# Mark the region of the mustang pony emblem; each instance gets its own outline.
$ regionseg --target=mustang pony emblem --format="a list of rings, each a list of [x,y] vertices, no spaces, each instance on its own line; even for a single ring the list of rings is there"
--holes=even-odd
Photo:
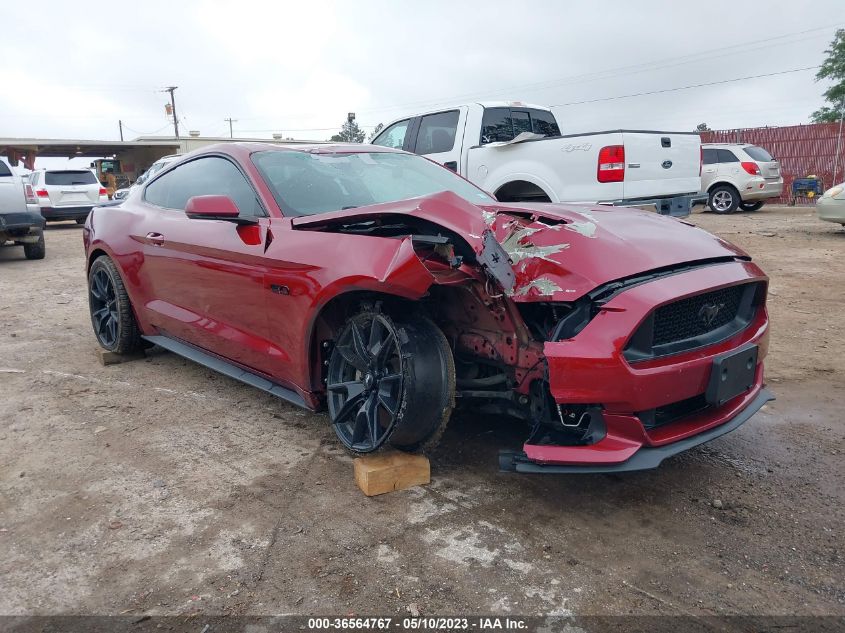
[[[698,316],[704,325],[708,327],[712,326],[722,308],[724,308],[724,303],[710,303],[702,306],[698,313]]]

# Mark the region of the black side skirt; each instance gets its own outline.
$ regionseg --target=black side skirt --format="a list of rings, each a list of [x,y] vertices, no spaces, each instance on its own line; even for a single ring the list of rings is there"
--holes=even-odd
[[[309,408],[303,398],[296,392],[218,357],[193,346],[167,336],[157,335],[159,336],[143,336],[144,339],[163,348],[225,375],[262,390],[298,406],[305,408]]]

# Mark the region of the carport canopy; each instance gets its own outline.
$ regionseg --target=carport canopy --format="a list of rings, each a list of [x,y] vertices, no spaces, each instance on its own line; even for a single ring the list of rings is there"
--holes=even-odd
[[[163,156],[180,152],[180,140],[108,141],[102,141],[63,139],[0,138],[0,155],[5,155],[13,166],[21,162],[29,170],[33,170],[36,157],[57,157],[76,158],[83,157],[102,158],[109,157],[120,158],[128,162],[141,162],[149,164]]]

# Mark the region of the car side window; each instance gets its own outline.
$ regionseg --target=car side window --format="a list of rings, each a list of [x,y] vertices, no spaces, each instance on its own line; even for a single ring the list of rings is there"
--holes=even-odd
[[[730,163],[739,162],[739,159],[730,150],[722,149],[717,149],[718,163]]]
[[[184,210],[188,200],[193,196],[206,195],[225,195],[230,197],[238,207],[241,217],[249,217],[264,214],[254,191],[246,179],[233,163],[221,157],[207,156],[182,164],[152,182],[146,187],[144,197],[147,202],[164,208]]]
[[[454,148],[459,118],[459,110],[454,110],[445,112],[422,116],[415,149],[415,153],[423,155],[450,151]]]
[[[0,177],[11,177],[12,175],[11,169],[2,161],[0,161]]]
[[[703,164],[713,164],[718,163],[717,152],[715,149],[703,149],[702,154]]]
[[[383,131],[377,138],[372,141],[372,144],[397,149],[402,149],[410,120],[404,120],[393,124]]]

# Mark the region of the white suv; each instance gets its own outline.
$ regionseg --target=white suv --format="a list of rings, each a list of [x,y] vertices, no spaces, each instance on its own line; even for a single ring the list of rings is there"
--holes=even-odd
[[[107,190],[101,185],[92,169],[77,169],[75,170],[36,170],[29,177],[40,206],[41,215],[48,221],[74,220],[79,224],[84,224],[86,218],[93,207],[108,201]]]
[[[761,208],[766,200],[780,197],[783,189],[783,179],[781,175],[779,163],[763,148],[749,144],[732,144],[715,143],[702,145],[702,191],[708,193],[708,205],[714,213],[725,214],[732,213],[739,208],[746,211],[755,211]]]

